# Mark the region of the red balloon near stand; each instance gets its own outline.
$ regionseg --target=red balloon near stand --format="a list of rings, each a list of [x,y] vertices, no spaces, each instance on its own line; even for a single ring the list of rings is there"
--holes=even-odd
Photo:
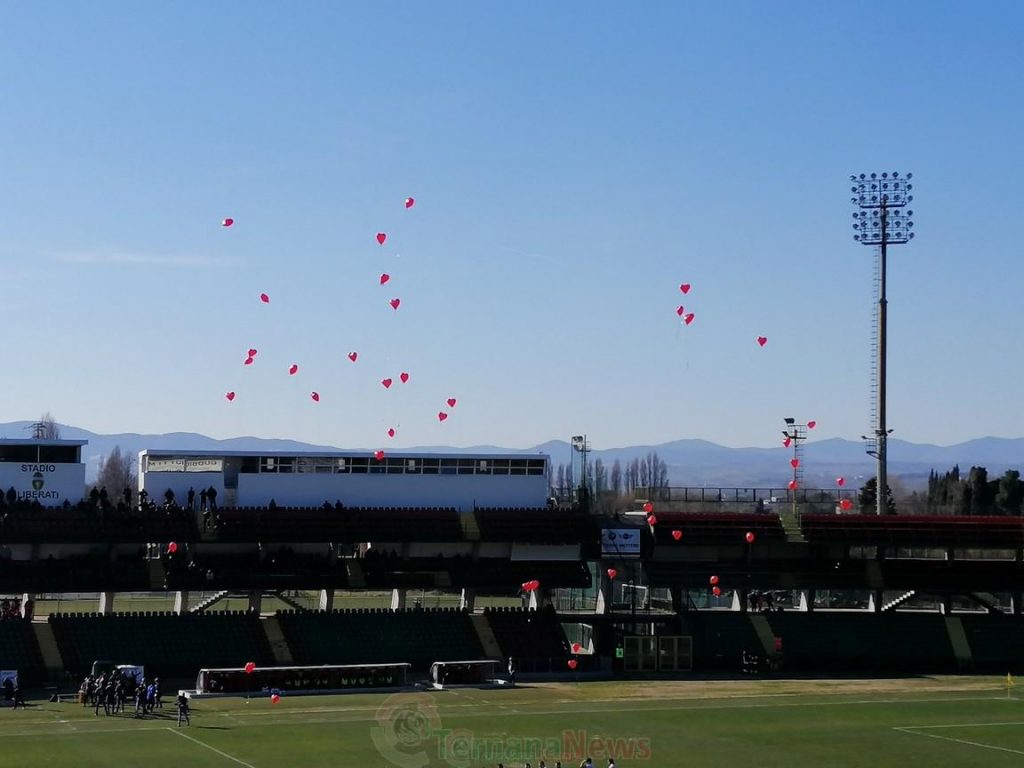
[[[745,535],[745,539],[748,544],[753,544],[756,539],[756,535],[752,532],[747,532]]]
[[[173,554],[177,552],[178,546],[176,542],[172,541],[168,543],[167,549],[168,553]]]
[[[716,586],[712,588],[712,592],[715,597],[716,595],[716,597],[721,595],[721,589],[717,586]]]
[[[618,571],[614,568],[608,568],[606,572],[610,580],[614,580],[616,578]]]
[[[677,541],[679,541],[682,537],[682,531],[677,529],[678,530],[673,530],[671,536]]]
[[[575,659],[571,659],[567,661],[567,665],[569,669],[574,670],[576,669],[578,665],[578,661]]]
[[[376,239],[379,244],[383,245],[387,238],[387,234],[382,232],[376,233]]]
[[[275,705],[279,703],[281,699],[280,695],[275,693],[271,695],[270,699],[272,704],[276,704]]]
[[[244,664],[244,670],[246,674],[252,674],[256,668],[256,664],[251,661]]]
[[[649,514],[653,512],[654,508],[653,503],[648,501],[643,504],[643,511]]]
[[[709,583],[713,586],[718,584],[719,582],[719,577],[716,575],[712,575],[709,579]]]

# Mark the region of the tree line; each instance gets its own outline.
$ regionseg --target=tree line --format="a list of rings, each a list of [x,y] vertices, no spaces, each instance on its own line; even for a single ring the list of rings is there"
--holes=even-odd
[[[599,457],[589,464],[586,471],[585,486],[597,510],[611,511],[628,507],[638,493],[655,498],[659,492],[669,487],[668,469],[665,461],[654,451],[625,463],[616,458],[610,467]],[[551,479],[551,493],[556,497],[567,498],[582,485],[581,478],[574,478],[572,464],[559,463],[554,469]]]
[[[965,476],[957,465],[943,474],[932,469],[925,490],[900,495],[899,499],[894,498],[892,486],[888,489],[887,509],[889,513],[978,516],[993,515],[1021,515],[1024,510],[1024,484],[1018,470],[1006,470],[1001,476],[990,479],[986,467],[972,466]],[[873,477],[864,484],[858,493],[858,505],[861,512],[868,514],[875,513],[877,493],[877,479]]]

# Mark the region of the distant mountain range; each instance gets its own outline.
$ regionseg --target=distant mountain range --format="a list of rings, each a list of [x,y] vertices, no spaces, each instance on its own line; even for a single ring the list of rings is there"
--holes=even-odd
[[[741,487],[782,487],[791,477],[791,450],[783,448],[730,448],[699,439],[685,439],[659,444],[595,450],[588,455],[591,463],[599,459],[610,469],[616,458],[624,464],[653,451],[667,464],[672,486]],[[896,440],[889,441],[889,472],[910,488],[921,487],[931,470],[945,471],[958,464],[964,472],[973,465],[986,466],[991,477],[1008,469],[1024,469],[1024,438],[1003,438],[985,437],[951,446],[940,446]],[[62,438],[89,441],[84,452],[88,479],[95,477],[100,458],[118,447],[134,455],[142,449],[263,451],[270,452],[341,450],[338,446],[315,445],[292,440],[241,437],[219,440],[195,433],[139,434],[135,433],[99,434],[72,426],[61,425]],[[874,459],[864,454],[863,443],[839,439],[817,441],[809,440],[801,446],[805,487],[832,488],[837,475],[846,477],[850,486],[857,486],[874,474]],[[542,453],[550,455],[554,465],[570,462],[571,448],[566,441],[553,440],[527,449],[512,449],[488,445],[463,447],[421,446],[402,451],[462,453]],[[30,434],[31,421],[0,423],[0,438],[23,439]],[[361,450],[350,445],[344,450]]]

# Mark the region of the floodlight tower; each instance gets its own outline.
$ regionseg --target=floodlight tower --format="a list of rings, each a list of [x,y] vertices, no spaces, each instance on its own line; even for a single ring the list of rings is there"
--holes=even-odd
[[[797,491],[802,485],[803,472],[801,444],[807,438],[806,429],[806,424],[797,424],[794,417],[785,417],[784,421],[788,428],[782,431],[787,443],[792,445],[793,451],[793,486],[790,490],[793,514],[795,519],[797,512]]]
[[[853,195],[851,201],[858,209],[853,214],[854,239],[864,245],[878,246],[877,281],[876,287],[878,300],[874,342],[876,346],[874,394],[873,400],[876,422],[873,439],[867,437],[867,453],[877,458],[876,491],[876,511],[880,515],[888,510],[887,453],[887,438],[891,432],[886,423],[886,368],[887,312],[886,281],[887,245],[892,244],[905,244],[914,237],[911,210],[902,210],[914,199],[910,194],[912,173],[901,178],[898,172],[891,173],[850,175]]]
[[[582,496],[587,496],[587,485],[588,481],[587,472],[587,455],[589,451],[589,444],[586,435],[578,435],[572,437],[571,441],[572,455],[573,460],[570,465],[571,469],[575,461],[575,456],[578,452],[580,456],[580,464],[579,481],[577,487],[580,491]]]

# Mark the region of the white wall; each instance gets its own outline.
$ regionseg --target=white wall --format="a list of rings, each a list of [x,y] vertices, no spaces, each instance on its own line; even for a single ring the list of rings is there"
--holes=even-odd
[[[238,475],[237,506],[266,506],[272,498],[280,506],[321,506],[325,501],[333,503],[337,500],[350,507],[377,507],[386,506],[409,507],[453,507],[463,510],[473,509],[474,501],[477,506],[538,507],[545,505],[548,491],[547,480],[542,476],[443,475],[357,474],[290,474],[263,473]]]
[[[0,462],[0,493],[4,493],[13,486],[17,491],[19,500],[37,501],[44,506],[60,506],[66,501],[75,505],[82,499],[85,486],[85,464]]]
[[[149,500],[157,504],[163,504],[165,491],[169,488],[175,493],[175,501],[181,506],[185,506],[189,487],[195,490],[195,505],[199,508],[201,491],[212,486],[217,490],[217,504],[222,507],[225,503],[223,472],[147,472],[140,475],[140,490],[146,490],[149,496]]]

